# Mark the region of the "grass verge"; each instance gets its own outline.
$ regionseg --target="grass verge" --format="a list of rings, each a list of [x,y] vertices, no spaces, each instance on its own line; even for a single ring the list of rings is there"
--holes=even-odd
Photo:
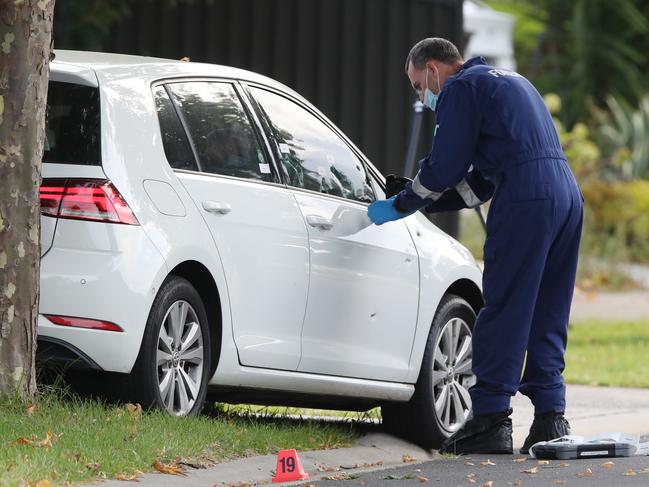
[[[0,401],[0,486],[36,486],[63,485],[67,483],[112,478],[129,478],[154,469],[153,464],[183,468],[189,466],[207,466],[229,459],[260,454],[275,454],[279,449],[294,448],[303,451],[317,449],[349,446],[358,434],[351,424],[331,424],[312,421],[281,418],[261,418],[230,414],[218,410],[214,413],[194,418],[177,418],[158,411],[144,412],[131,405],[109,405],[64,394],[49,387],[34,406],[26,409],[19,401]],[[52,436],[48,441],[48,431]]]
[[[567,383],[604,386],[639,387],[649,387],[649,376],[646,372],[646,356],[649,345],[649,320],[630,322],[613,322],[585,321],[576,323],[570,327],[564,376]]]

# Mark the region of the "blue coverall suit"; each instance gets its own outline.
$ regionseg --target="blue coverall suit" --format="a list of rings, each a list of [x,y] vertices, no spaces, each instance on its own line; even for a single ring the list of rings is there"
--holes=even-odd
[[[445,82],[437,103],[436,132],[432,151],[421,163],[418,175],[396,198],[394,205],[400,211],[412,211],[423,207],[432,212],[474,207],[493,197],[488,216],[484,258],[483,288],[485,305],[478,315],[473,336],[473,370],[478,380],[470,390],[475,415],[506,411],[512,397],[518,390],[532,399],[536,414],[565,411],[565,388],[562,378],[569,314],[573,292],[581,234],[583,198],[563,153],[553,121],[540,95],[530,82],[517,73],[488,66],[482,58],[473,58]],[[526,370],[520,378],[527,350]]]

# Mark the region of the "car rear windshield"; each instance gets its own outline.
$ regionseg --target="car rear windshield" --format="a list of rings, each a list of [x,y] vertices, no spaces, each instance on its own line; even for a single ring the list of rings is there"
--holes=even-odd
[[[43,163],[50,163],[84,165],[100,165],[100,119],[99,92],[97,88],[68,83],[53,81],[49,83],[45,140]]]

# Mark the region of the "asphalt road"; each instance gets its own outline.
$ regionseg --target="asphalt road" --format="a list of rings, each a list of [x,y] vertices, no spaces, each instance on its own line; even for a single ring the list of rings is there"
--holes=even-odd
[[[319,480],[312,484],[321,487],[329,485],[342,486],[424,486],[465,487],[469,486],[486,487],[500,487],[519,486],[524,487],[553,486],[604,486],[608,487],[627,486],[649,486],[649,456],[640,457],[582,460],[550,461],[546,463],[520,455],[508,456],[495,456],[476,455],[468,457],[461,457],[431,461],[421,464],[412,464],[397,468],[377,471],[354,475],[354,479],[345,479],[345,472],[334,472],[331,477],[341,480]]]

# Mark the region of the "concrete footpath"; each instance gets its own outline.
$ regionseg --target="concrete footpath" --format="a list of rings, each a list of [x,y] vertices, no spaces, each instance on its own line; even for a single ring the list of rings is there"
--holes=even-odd
[[[574,434],[586,436],[599,433],[619,431],[629,434],[649,435],[649,389],[606,388],[570,385],[568,389],[567,399],[568,407],[567,414]],[[341,449],[306,452],[298,452],[302,464],[312,480],[343,478],[364,472],[404,465],[404,461],[411,465],[441,458],[438,454],[425,451],[416,446],[381,433],[378,426],[367,426],[370,433],[360,439],[354,447]],[[176,476],[154,473],[141,476],[138,485],[150,487],[179,487],[244,486],[270,483],[276,464],[276,456],[270,455],[242,459],[223,463],[210,468],[198,470],[188,470],[186,476]],[[533,410],[527,398],[518,395],[513,401],[514,444],[517,448],[521,446],[533,417]],[[116,481],[101,482],[102,487],[124,487],[124,482]]]

